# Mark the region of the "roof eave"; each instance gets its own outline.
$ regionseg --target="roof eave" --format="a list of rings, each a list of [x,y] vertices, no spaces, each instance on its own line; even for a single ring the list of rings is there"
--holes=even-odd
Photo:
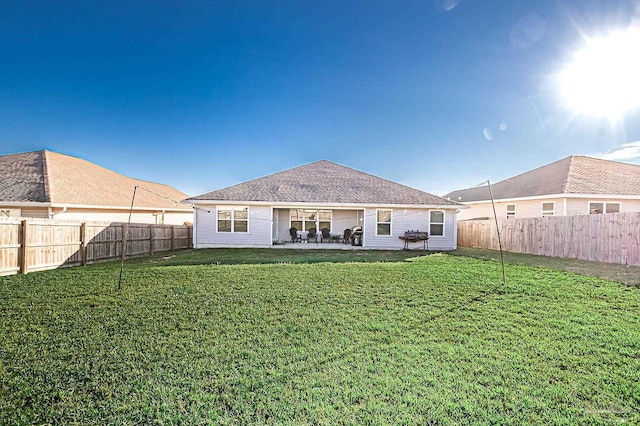
[[[500,198],[494,198],[494,202],[505,202],[528,201],[533,201],[552,198],[605,198],[610,199],[614,198],[619,199],[640,199],[640,194],[636,195],[603,194],[589,193],[562,193],[560,194],[552,194],[522,197]],[[484,200],[468,201],[462,201],[467,205],[479,204],[491,202],[491,199],[482,199]]]
[[[468,207],[461,204],[421,204],[405,203],[401,204],[379,203],[342,203],[320,202],[303,202],[257,201],[235,200],[195,200],[189,199],[182,202],[198,205],[236,205],[259,206],[266,206],[282,208],[304,208],[308,207],[321,208],[349,209],[374,208],[418,208],[459,209]]]

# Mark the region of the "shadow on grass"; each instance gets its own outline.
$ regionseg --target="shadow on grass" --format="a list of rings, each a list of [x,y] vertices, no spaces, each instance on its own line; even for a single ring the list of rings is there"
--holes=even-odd
[[[545,268],[561,271],[571,272],[622,283],[629,286],[640,286],[640,267],[596,262],[574,259],[568,259],[517,253],[504,252],[504,257],[505,263]],[[458,249],[448,254],[475,258],[499,261],[500,257],[499,251],[493,250],[464,247],[458,247]]]
[[[129,268],[160,266],[208,265],[269,264],[350,263],[391,262],[401,262],[409,259],[436,253],[432,251],[412,250],[347,250],[261,249],[247,248],[221,249],[192,249],[160,253],[154,255],[127,259],[125,265]],[[622,283],[631,286],[640,286],[640,267],[586,261],[575,259],[566,259],[505,252],[504,257],[506,263],[529,266],[576,273]],[[456,251],[444,252],[450,255],[470,257],[486,260],[499,261],[499,251],[464,247],[459,247]],[[95,264],[88,267],[96,268],[111,268],[120,261]]]
[[[413,251],[409,250],[325,250],[315,249],[311,250],[297,249],[262,249],[244,248],[226,249],[194,249],[161,253],[149,256],[127,259],[125,263],[127,267],[169,266],[200,265],[277,264],[287,263],[296,264],[323,263],[342,263],[399,262],[433,253],[420,250]],[[112,266],[114,262],[91,265],[97,268]]]

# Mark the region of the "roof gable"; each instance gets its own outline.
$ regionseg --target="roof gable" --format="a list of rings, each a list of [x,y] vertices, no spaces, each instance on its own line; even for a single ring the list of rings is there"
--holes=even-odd
[[[458,204],[435,195],[381,178],[341,165],[325,160],[315,162],[194,197],[189,200],[231,201],[246,202],[251,201],[305,203],[366,204],[392,205],[397,204],[436,205],[458,205]]]
[[[187,195],[169,186],[131,178],[120,174],[83,159],[54,152],[44,150],[33,152],[0,156],[0,201],[27,202],[45,202],[55,204],[114,207],[130,207],[134,187],[139,186],[157,193],[171,200],[152,194],[147,191],[136,192],[135,207],[142,208],[173,209],[190,209],[186,206],[177,205],[172,201],[185,199]]]
[[[506,199],[549,195],[566,194],[628,195],[640,195],[640,166],[581,156],[572,156],[491,185],[494,199]],[[443,197],[463,203],[489,200],[490,196],[487,185],[454,191]]]

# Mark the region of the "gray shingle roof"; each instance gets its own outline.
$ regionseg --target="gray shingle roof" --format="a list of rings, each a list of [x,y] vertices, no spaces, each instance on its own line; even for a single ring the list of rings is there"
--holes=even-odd
[[[131,178],[82,159],[46,150],[0,156],[0,201],[21,202],[41,202],[59,204],[124,207],[130,207],[134,186],[140,186],[172,199],[180,201],[188,196],[184,193],[166,185]],[[178,204],[145,191],[136,191],[135,208],[151,208],[191,210],[188,206]]]
[[[44,170],[44,158],[43,151],[38,151],[11,155],[0,156],[0,200],[13,202],[22,201],[49,202],[50,200],[45,187]]]
[[[494,199],[505,199],[562,194],[633,195],[640,195],[640,166],[582,156],[571,156],[566,158],[505,180],[491,185]],[[488,186],[482,186],[454,191],[443,196],[461,203],[490,200]]]
[[[251,201],[305,203],[373,204],[386,205],[399,204],[457,206],[458,204],[438,196],[403,185],[325,160],[315,162],[197,196],[187,200],[228,201]]]

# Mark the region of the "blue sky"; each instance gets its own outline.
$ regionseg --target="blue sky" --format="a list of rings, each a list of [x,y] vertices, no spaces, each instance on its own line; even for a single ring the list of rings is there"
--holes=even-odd
[[[607,0],[505,1],[452,0],[388,1],[160,1],[36,1],[0,2],[0,154],[46,149],[77,156],[132,177],[166,183],[193,196],[324,158],[439,195],[490,180],[494,182],[571,155],[604,155],[630,162],[639,162],[640,108],[632,109],[618,119],[579,116],[564,106],[553,79],[586,38],[631,25],[640,18],[640,1]]]

